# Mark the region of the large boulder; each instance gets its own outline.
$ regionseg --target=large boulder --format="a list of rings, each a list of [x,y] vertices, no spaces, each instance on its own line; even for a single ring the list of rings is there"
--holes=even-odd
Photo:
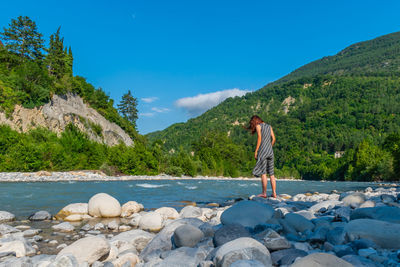
[[[372,240],[374,243],[382,248],[393,249],[400,249],[400,224],[370,219],[357,219],[349,222],[344,228],[346,232],[348,239],[351,241],[363,238]]]
[[[288,213],[287,215],[286,213],[284,220],[292,227],[298,232],[303,232],[307,230],[313,231],[311,230],[313,230],[315,226],[311,221],[300,215],[295,213]]]
[[[0,223],[5,222],[9,222],[15,220],[15,215],[9,212],[5,211],[0,211]]]
[[[175,229],[173,236],[173,240],[176,247],[194,247],[198,242],[204,238],[204,235],[202,231],[197,227],[190,225],[182,225]]]
[[[400,208],[396,207],[382,206],[381,207],[363,208],[359,208],[353,211],[350,217],[351,220],[360,219],[372,219],[385,221],[395,223],[400,223]]]
[[[242,237],[226,243],[217,249],[214,259],[214,262],[217,267],[228,267],[236,261],[241,260],[256,260],[260,262],[266,266],[272,266],[271,256],[267,248],[262,244],[256,240],[251,238],[246,237]]]
[[[67,217],[71,215],[87,215],[88,213],[88,204],[86,203],[73,203],[71,204],[70,204],[61,209],[55,216],[56,219],[59,220],[63,220]]]
[[[162,216],[158,213],[154,212],[148,212],[140,218],[139,224],[139,228],[143,230],[151,231],[156,232],[160,231],[162,228],[163,220]]]
[[[179,218],[179,214],[176,210],[176,209],[169,207],[163,207],[156,209],[155,212],[160,214],[161,215],[166,219],[170,219],[174,220],[178,218]]]
[[[88,214],[94,217],[102,217],[106,218],[113,217],[119,217],[121,213],[121,206],[118,200],[111,196],[105,193],[99,193],[95,195],[89,200],[88,207]]]
[[[108,254],[110,250],[110,246],[106,239],[99,237],[94,236],[90,236],[78,240],[68,246],[64,248],[59,252],[57,257],[64,255],[72,254],[77,260],[81,264],[84,262],[91,264],[100,259],[104,256]]]
[[[50,213],[46,211],[40,211],[36,212],[28,217],[28,219],[32,221],[36,221],[51,220],[52,217]]]
[[[173,248],[171,238],[176,228],[182,225],[189,224],[196,227],[200,227],[204,222],[196,218],[186,218],[182,219],[176,220],[170,223],[163,228],[149,243],[143,250],[140,254],[140,258],[147,262],[159,258],[160,254],[165,251],[169,251]]]
[[[270,219],[271,219],[274,214],[274,209],[270,206],[254,201],[240,201],[229,208],[222,213],[221,218],[221,223],[225,225],[232,224],[239,224],[245,227],[253,228],[258,225],[265,223]]]
[[[132,230],[121,233],[115,236],[110,240],[110,244],[115,246],[119,248],[128,244],[134,247],[139,252],[141,252],[153,238],[155,235],[152,233],[147,232],[139,229],[134,229],[136,230]]]
[[[295,261],[291,266],[292,267],[353,267],[353,265],[348,262],[341,259],[336,256],[326,253],[314,253],[309,255]]]
[[[360,192],[357,192],[350,194],[341,199],[344,205],[346,206],[350,206],[354,208],[358,207],[359,206],[363,203],[364,203],[366,199],[364,194]]]
[[[144,208],[144,206],[142,204],[138,203],[135,201],[129,201],[121,206],[121,215],[119,215],[123,218],[130,217],[135,213],[137,213],[143,210]]]
[[[216,247],[221,246],[226,243],[241,237],[251,237],[250,232],[243,226],[239,224],[228,224],[230,225],[225,225],[217,230],[214,234],[213,240],[214,244]]]
[[[57,256],[54,260],[50,265],[46,265],[46,263],[42,265],[38,265],[40,266],[57,267],[72,267],[79,266],[79,264],[77,260],[73,255],[69,254],[65,255],[61,255]]]

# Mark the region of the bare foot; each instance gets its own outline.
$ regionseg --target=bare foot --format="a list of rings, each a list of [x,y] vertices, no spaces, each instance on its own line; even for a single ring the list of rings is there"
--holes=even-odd
[[[257,197],[267,198],[267,195],[265,194],[258,194]]]
[[[276,194],[272,194],[271,197],[273,198],[277,198],[277,195]]]

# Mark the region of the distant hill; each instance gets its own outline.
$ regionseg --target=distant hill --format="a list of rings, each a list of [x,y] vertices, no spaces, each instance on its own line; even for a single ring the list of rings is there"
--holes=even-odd
[[[147,135],[150,140],[162,140],[167,150],[182,148],[191,151],[191,144],[196,141],[203,135],[210,132],[224,132],[237,144],[241,145],[251,159],[256,139],[241,127],[247,124],[252,114],[258,114],[274,127],[277,138],[277,144],[275,150],[277,167],[281,169],[289,168],[299,170],[303,175],[309,171],[300,169],[334,158],[334,152],[353,149],[364,140],[369,140],[373,143],[380,145],[388,134],[400,130],[400,79],[399,75],[400,65],[400,31],[368,41],[355,44],[343,50],[334,56],[326,57],[303,66],[280,79],[254,92],[241,97],[230,98],[201,115],[186,122],[175,124],[162,131],[154,132]]]

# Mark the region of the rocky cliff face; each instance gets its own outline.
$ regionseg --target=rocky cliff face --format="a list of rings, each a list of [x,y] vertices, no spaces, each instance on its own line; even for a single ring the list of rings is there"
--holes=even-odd
[[[43,127],[60,134],[64,131],[66,126],[71,123],[88,135],[90,139],[100,143],[104,143],[110,146],[116,145],[122,142],[129,146],[133,145],[133,140],[117,125],[108,121],[94,109],[88,106],[81,97],[73,94],[68,94],[63,96],[54,95],[49,103],[39,108],[27,109],[21,106],[17,105],[14,110],[11,116],[7,117],[4,113],[0,112],[0,124],[7,124],[13,129],[20,132],[26,132],[34,128]]]

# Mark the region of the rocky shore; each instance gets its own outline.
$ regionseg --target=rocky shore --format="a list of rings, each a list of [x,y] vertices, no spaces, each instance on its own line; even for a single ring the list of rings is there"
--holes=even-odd
[[[333,192],[329,194],[317,193],[298,194],[293,196],[282,194],[277,199],[252,197],[247,200],[238,199],[223,203],[210,203],[207,207],[201,208],[192,203],[179,211],[170,207],[163,207],[155,210],[145,211],[143,205],[132,200],[122,205],[112,196],[102,193],[92,196],[87,203],[72,203],[53,215],[45,211],[37,211],[25,220],[16,221],[12,211],[0,211],[0,266],[36,266],[40,267],[83,266],[107,267],[148,266],[191,266],[195,267],[226,266],[240,267],[255,266],[333,266],[400,266],[400,188],[388,188],[366,189],[362,192]]]

